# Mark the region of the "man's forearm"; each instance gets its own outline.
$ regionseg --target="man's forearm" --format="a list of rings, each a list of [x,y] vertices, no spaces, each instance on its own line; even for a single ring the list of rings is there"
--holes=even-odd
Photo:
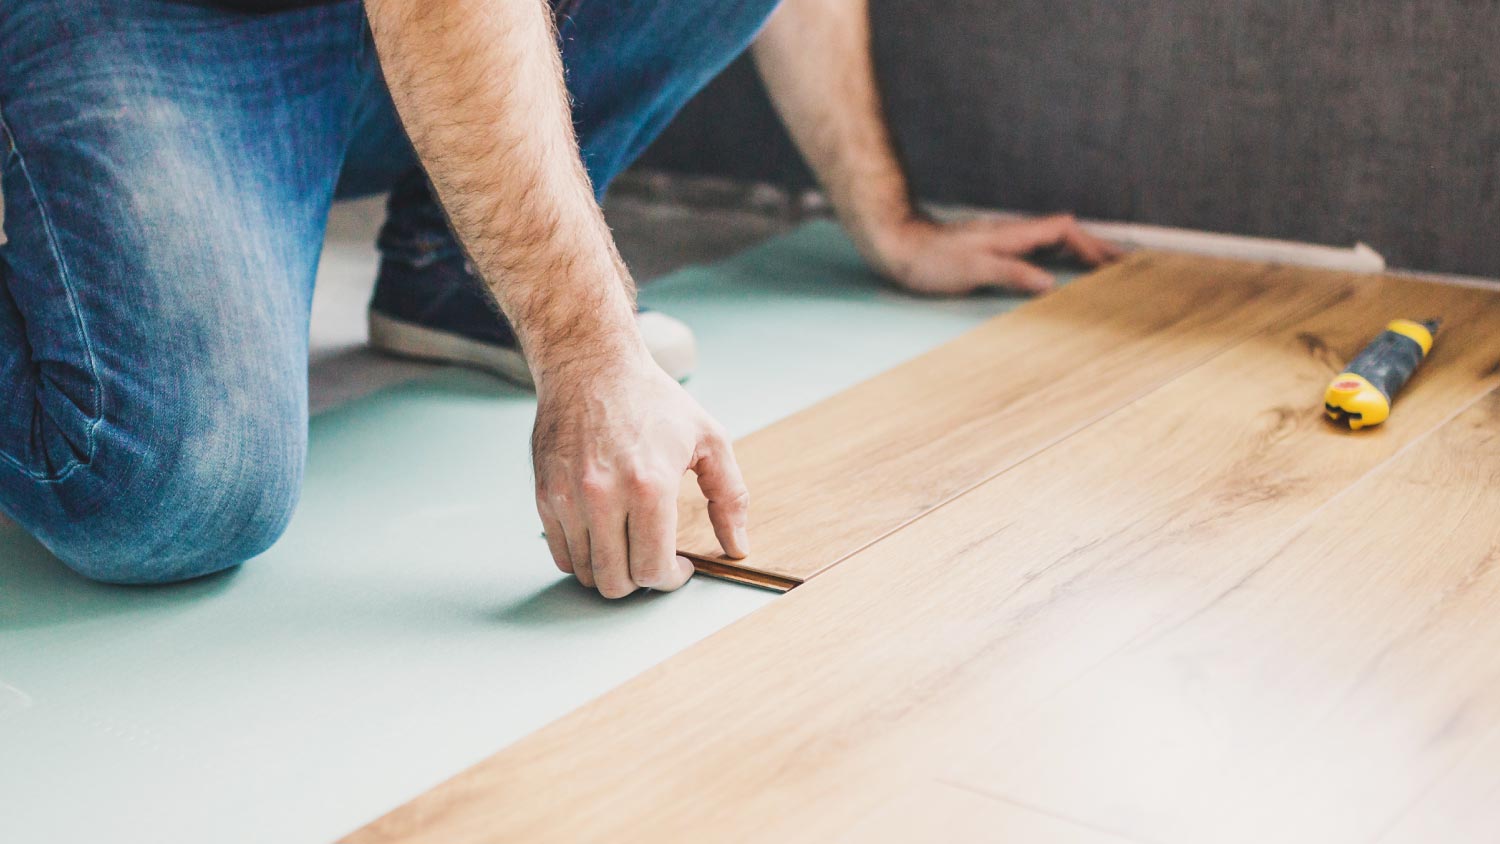
[[[886,126],[872,64],[867,0],[783,0],[752,48],[754,57],[775,105],[797,145],[827,191],[836,210],[866,257],[876,259],[880,237],[913,216],[908,187]]]
[[[721,545],[730,557],[747,554],[746,515],[749,499],[726,434],[650,356],[635,324],[632,284],[615,248],[579,158],[549,9],[542,0],[365,0],[384,74],[400,116],[454,229],[516,329],[536,380],[538,401],[533,449],[538,517],[556,566],[607,597],[621,597],[639,588],[676,589],[692,576],[692,563],[675,554],[677,495],[685,471],[696,475]]]
[[[366,0],[367,12],[387,83],[410,138],[461,241],[514,326],[542,389],[552,373],[613,354],[638,355],[640,342],[633,316],[633,287],[615,249],[580,161],[548,6],[540,0]]]

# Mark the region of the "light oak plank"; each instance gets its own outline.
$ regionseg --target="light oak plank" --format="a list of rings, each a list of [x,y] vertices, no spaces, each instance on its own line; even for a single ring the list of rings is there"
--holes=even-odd
[[[1474,739],[1484,728],[1468,730],[1468,748],[1451,768],[1430,782],[1419,796],[1396,812],[1389,827],[1375,839],[1380,844],[1430,844],[1434,842],[1459,842],[1478,838],[1500,828],[1500,766],[1495,763],[1500,757],[1500,723],[1492,722],[1487,736]]]
[[[512,840],[823,840],[846,831],[907,791],[1015,735],[1022,718],[1141,638],[1180,622],[1303,529],[1325,503],[1500,384],[1500,301],[1494,294],[1390,280],[1357,279],[1297,271],[1312,284],[1334,287],[1337,303],[1297,320],[1281,321],[883,539],[755,614],[495,756],[349,838],[350,842],[466,842]],[[1378,325],[1398,312],[1447,317],[1444,338],[1385,426],[1358,436],[1336,431],[1320,417],[1322,386]]]
[[[762,585],[783,588],[805,580],[883,536],[1263,328],[1325,307],[1345,291],[1346,275],[1305,275],[1264,265],[1143,253],[990,322],[950,343],[738,441],[735,449],[752,495],[750,530],[754,548],[748,560],[722,558],[695,483],[685,482],[679,505],[679,551],[703,564],[701,573],[759,572],[781,580]]]
[[[1334,500],[1290,540],[1217,593],[1206,593],[1183,621],[1144,638],[1020,720],[974,769],[954,775],[971,787],[1159,841],[1371,842],[1425,800],[1441,804],[1448,829],[1432,842],[1495,841],[1494,785],[1500,769],[1497,747],[1475,756],[1475,743],[1491,740],[1500,724],[1500,395],[1492,395]],[[1441,783],[1457,765],[1478,788]]]
[[[946,842],[956,844],[1135,844],[1130,839],[1053,815],[940,782],[931,781],[918,784],[856,823],[836,840],[845,844],[913,844],[917,842]]]

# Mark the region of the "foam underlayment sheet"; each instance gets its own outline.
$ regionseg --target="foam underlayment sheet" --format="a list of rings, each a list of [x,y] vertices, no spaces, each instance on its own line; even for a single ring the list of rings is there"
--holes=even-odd
[[[313,418],[307,480],[300,509],[283,541],[237,572],[175,587],[126,589],[93,585],[73,576],[15,526],[0,526],[0,842],[323,842],[340,835],[775,598],[771,592],[699,578],[677,593],[605,602],[561,576],[550,562],[532,506],[527,444],[534,400],[479,374],[444,371],[346,403]],[[646,288],[643,302],[689,321],[701,340],[701,366],[689,387],[737,437],[936,345],[1017,302],[1002,295],[943,301],[903,297],[864,272],[848,242],[831,223],[815,223],[716,266],[681,271]]]

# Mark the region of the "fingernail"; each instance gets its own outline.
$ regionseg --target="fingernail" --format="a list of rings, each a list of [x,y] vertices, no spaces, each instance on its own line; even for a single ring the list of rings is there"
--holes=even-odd
[[[750,548],[747,530],[742,527],[735,530],[735,542],[741,555],[748,555]]]

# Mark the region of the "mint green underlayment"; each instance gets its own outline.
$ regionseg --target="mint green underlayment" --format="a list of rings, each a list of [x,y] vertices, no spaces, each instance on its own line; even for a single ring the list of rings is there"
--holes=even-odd
[[[478,374],[454,370],[356,401],[313,418],[307,479],[300,509],[282,542],[237,572],[171,588],[121,588],[92,585],[69,573],[16,527],[0,528],[0,842],[279,842],[324,842],[335,838],[770,601],[770,592],[699,578],[674,595],[648,594],[609,604],[560,576],[550,561],[532,505],[527,443],[534,404],[530,396]],[[901,296],[869,276],[836,226],[819,221],[720,264],[681,271],[645,288],[642,302],[686,320],[699,336],[702,361],[689,389],[738,437],[939,344],[1017,302],[1001,295],[942,301]]]

